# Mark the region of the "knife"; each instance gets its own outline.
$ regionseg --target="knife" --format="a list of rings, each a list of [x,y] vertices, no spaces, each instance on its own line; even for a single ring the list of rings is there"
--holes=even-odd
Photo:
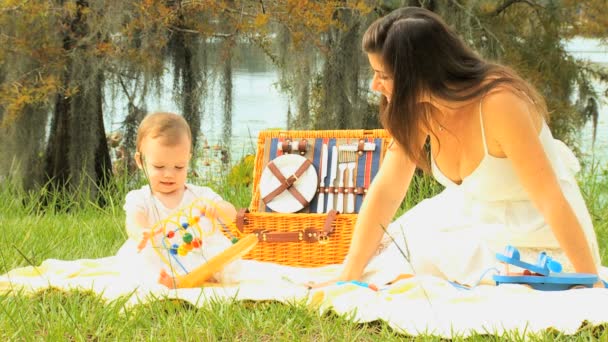
[[[337,195],[337,206],[336,210],[341,213],[344,213],[344,203],[345,205],[344,196],[344,192],[343,192],[345,184],[345,173],[347,166],[344,159],[345,152],[341,150],[338,160],[338,170],[337,181],[338,185],[337,186],[340,190]]]
[[[334,183],[336,179],[338,159],[338,148],[334,145],[332,148],[331,160],[330,179],[328,185],[328,187],[335,187]],[[329,211],[334,209],[334,203],[333,205],[334,197],[334,193],[330,191],[328,194],[328,200],[326,212],[330,212]]]
[[[323,144],[322,147],[320,161],[321,159],[320,182],[320,188],[325,188],[325,179],[327,175],[328,152],[328,148],[327,144]],[[317,201],[317,208],[316,213],[324,213],[324,191],[320,189]]]

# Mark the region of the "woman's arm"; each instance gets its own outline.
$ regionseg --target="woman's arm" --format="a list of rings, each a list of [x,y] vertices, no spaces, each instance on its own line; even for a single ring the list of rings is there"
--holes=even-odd
[[[559,243],[577,272],[597,274],[597,269],[591,253],[591,250],[582,228],[573,210],[563,194],[556,175],[539,139],[539,125],[534,122],[537,117],[531,116],[527,102],[515,94],[507,90],[489,94],[483,101],[484,122],[486,123],[488,137],[496,141],[504,153],[510,160],[522,184],[529,194],[534,204],[544,217],[546,221],[551,228]]]
[[[377,249],[384,232],[406,195],[408,188],[416,167],[415,163],[408,158],[401,147],[395,141],[388,150],[382,163],[379,171],[372,183],[363,202],[360,212],[355,225],[354,232],[344,269],[339,280],[359,280],[367,264]]]

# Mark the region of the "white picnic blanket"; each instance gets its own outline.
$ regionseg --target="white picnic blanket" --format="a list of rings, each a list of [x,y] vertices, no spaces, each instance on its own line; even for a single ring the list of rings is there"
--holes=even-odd
[[[537,333],[549,328],[556,329],[566,334],[574,334],[584,321],[594,324],[608,323],[608,289],[583,289],[554,292],[535,291],[520,285],[480,285],[470,290],[460,289],[439,278],[428,276],[415,276],[384,286],[380,285],[377,291],[351,283],[329,286],[310,291],[304,284],[309,281],[321,281],[329,279],[339,271],[340,265],[335,265],[310,269],[290,267],[246,260],[238,284],[203,288],[170,290],[152,280],[132,276],[123,258],[113,257],[67,261],[50,259],[35,267],[18,268],[0,276],[0,294],[23,295],[50,287],[67,290],[76,289],[92,290],[106,300],[110,301],[128,295],[127,305],[134,305],[165,297],[182,299],[200,307],[211,299],[263,300],[276,300],[282,302],[302,302],[322,312],[332,310],[340,314],[346,314],[356,322],[384,320],[395,330],[408,335],[431,334],[448,338],[456,336],[465,337],[475,332],[501,334],[506,331],[517,330],[521,333]],[[367,275],[369,283],[387,278],[382,270],[371,270]],[[602,275],[608,276],[608,268],[602,268]]]

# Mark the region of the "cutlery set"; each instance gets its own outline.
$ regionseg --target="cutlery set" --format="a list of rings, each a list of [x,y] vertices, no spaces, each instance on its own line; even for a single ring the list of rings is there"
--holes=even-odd
[[[333,146],[331,152],[331,159],[329,159],[327,144],[323,144],[321,153],[319,189],[316,212],[323,213],[333,210],[343,213],[355,213],[355,195],[354,186],[356,182],[355,173],[358,150],[357,145],[349,145]],[[368,150],[375,148],[374,143],[366,143]],[[329,179],[326,184],[326,179],[329,167]],[[325,193],[327,196],[327,200],[325,204]]]
[[[371,180],[377,171],[383,148],[376,145],[384,142],[377,139],[361,138],[327,138],[323,139],[311,137],[295,139],[290,138],[274,139],[270,142],[268,158],[260,179],[261,210],[286,213],[328,213],[334,211],[342,213],[357,213]],[[306,168],[306,163],[314,167]]]
[[[341,150],[334,146],[332,150],[332,170],[328,188],[319,187],[319,198],[318,202],[317,213],[323,213],[328,211],[334,209],[342,213],[351,213],[355,212],[355,195],[354,191],[355,177],[355,169],[357,157],[357,151]],[[327,210],[322,210],[322,197],[323,192],[328,192],[327,203]]]

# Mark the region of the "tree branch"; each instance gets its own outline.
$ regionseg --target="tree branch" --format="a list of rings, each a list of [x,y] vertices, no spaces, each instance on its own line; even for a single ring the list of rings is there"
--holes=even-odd
[[[0,8],[0,12],[7,12],[16,11],[20,9],[22,7],[30,1],[28,0],[26,0],[21,3],[17,5],[10,7]]]
[[[196,30],[189,29],[177,27],[178,26],[168,26],[169,30],[174,31],[186,33],[197,34],[203,35],[203,32]],[[211,37],[222,38],[226,39],[232,37],[236,35],[236,32],[232,33],[222,33],[216,32],[212,34],[211,33]]]
[[[479,26],[481,28],[498,43],[499,48],[504,52],[504,50],[505,50],[503,45],[496,35],[490,30],[484,26],[478,16],[475,15],[471,12],[472,11],[461,4],[456,0],[452,0],[452,3],[456,5],[456,6],[460,8],[475,20]],[[512,1],[516,1],[518,0],[514,0]]]
[[[529,0],[507,0],[499,7],[494,11],[489,14],[491,16],[496,16],[503,12],[512,5],[518,3],[524,3],[534,8],[535,8],[536,11],[539,7],[542,8],[542,6]]]
[[[128,101],[131,105],[133,102],[133,98],[127,88],[125,84],[121,75],[119,74],[117,75],[118,79],[118,80],[125,94],[128,99]]]

